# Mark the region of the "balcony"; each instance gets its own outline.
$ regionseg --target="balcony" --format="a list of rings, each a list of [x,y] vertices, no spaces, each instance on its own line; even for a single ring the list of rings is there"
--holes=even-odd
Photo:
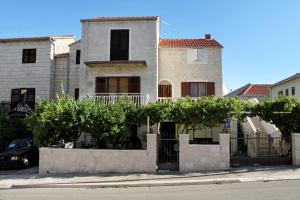
[[[145,60],[112,60],[110,61],[88,61],[84,62],[84,64],[90,67],[129,67],[127,66],[136,67],[146,67],[147,65]]]
[[[129,99],[127,100],[131,101],[137,105],[143,105],[148,103],[149,99],[149,98],[148,94],[134,93],[92,93],[94,94],[89,94],[86,96],[90,97],[94,97],[96,101],[100,101],[107,105],[110,104],[112,104],[118,101],[119,99],[124,98]]]

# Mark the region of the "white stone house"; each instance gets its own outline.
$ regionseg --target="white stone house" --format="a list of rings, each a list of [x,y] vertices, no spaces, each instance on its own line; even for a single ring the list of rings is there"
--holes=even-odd
[[[271,86],[271,98],[273,99],[281,95],[284,96],[289,96],[298,100],[300,100],[300,73],[296,73],[296,74],[280,81],[279,81]]]
[[[160,22],[159,17],[103,17],[81,20],[82,26],[82,33],[81,40],[75,41],[74,36],[60,36],[0,39],[0,101],[24,101],[24,94],[28,95],[25,99],[54,98],[56,94],[60,93],[62,82],[64,91],[72,96],[83,97],[90,95],[109,99],[122,93],[130,96],[136,101],[143,103],[169,98],[178,98],[182,96],[189,96],[196,97],[209,95],[222,96],[222,46],[208,34],[202,39],[160,39]]]
[[[27,104],[31,107],[34,107],[35,101],[36,99],[47,98],[45,99],[54,98],[56,93],[60,90],[60,81],[63,80],[67,82],[68,78],[67,71],[67,64],[69,48],[68,45],[75,42],[74,36],[70,35],[64,36],[35,37],[27,38],[18,38],[0,39],[0,102],[8,102],[12,101],[12,108],[16,107],[18,103],[22,102]]]

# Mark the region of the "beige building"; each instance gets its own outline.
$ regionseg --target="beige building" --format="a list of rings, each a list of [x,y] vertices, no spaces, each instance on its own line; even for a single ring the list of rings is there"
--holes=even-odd
[[[53,98],[63,90],[70,95],[76,97],[94,96],[109,101],[123,94],[127,95],[138,103],[145,103],[161,99],[178,98],[184,96],[198,97],[211,95],[223,96],[222,87],[222,46],[208,34],[202,39],[160,39],[160,18],[152,15],[147,17],[103,17],[81,20],[82,26],[82,33],[81,40],[75,41],[74,36],[59,36],[0,39],[0,101],[12,102],[13,107],[22,102],[32,106],[38,98]]]
[[[289,96],[294,98],[300,100],[300,73],[296,73],[296,74],[292,76],[282,80],[276,83],[271,86],[271,95],[272,99],[273,99],[281,95],[285,96]]]

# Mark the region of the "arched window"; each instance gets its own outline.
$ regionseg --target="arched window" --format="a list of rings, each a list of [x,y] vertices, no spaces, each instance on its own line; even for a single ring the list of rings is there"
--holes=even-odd
[[[172,97],[172,86],[170,82],[166,81],[161,81],[158,86],[158,97]]]

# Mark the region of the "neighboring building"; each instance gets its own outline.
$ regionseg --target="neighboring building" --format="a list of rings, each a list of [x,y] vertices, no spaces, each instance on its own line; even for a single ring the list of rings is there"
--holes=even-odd
[[[48,99],[54,97],[59,85],[58,81],[62,80],[66,80],[67,68],[66,63],[61,63],[61,56],[57,55],[64,55],[67,59],[69,50],[68,45],[76,41],[75,40],[74,36],[70,35],[66,36],[34,37],[30,38],[20,38],[0,39],[0,101],[9,102],[11,101],[11,109],[16,108],[19,103],[24,103],[28,105],[33,109],[36,99],[44,98]]]
[[[46,98],[53,98],[63,90],[70,95],[77,98],[89,95],[108,100],[119,97],[121,93],[128,95],[139,104],[167,98],[178,98],[184,96],[196,97],[213,95],[218,96],[223,96],[222,87],[222,46],[208,34],[202,39],[160,39],[160,24],[159,17],[153,16],[147,17],[103,17],[81,20],[82,26],[82,39],[75,42],[74,36],[62,36],[6,39],[0,39],[0,101],[12,101],[13,106],[25,101],[28,105],[34,106],[35,99]]]
[[[262,100],[266,97],[270,98],[271,91],[270,90],[271,85],[269,84],[251,84],[249,83],[233,91],[226,95],[224,96],[227,97],[238,97],[243,100],[256,98],[259,102],[264,101]]]
[[[271,95],[272,99],[273,99],[281,95],[285,96],[289,96],[294,98],[300,100],[300,73],[296,73],[296,74],[292,76],[282,80],[276,83],[271,86]]]

